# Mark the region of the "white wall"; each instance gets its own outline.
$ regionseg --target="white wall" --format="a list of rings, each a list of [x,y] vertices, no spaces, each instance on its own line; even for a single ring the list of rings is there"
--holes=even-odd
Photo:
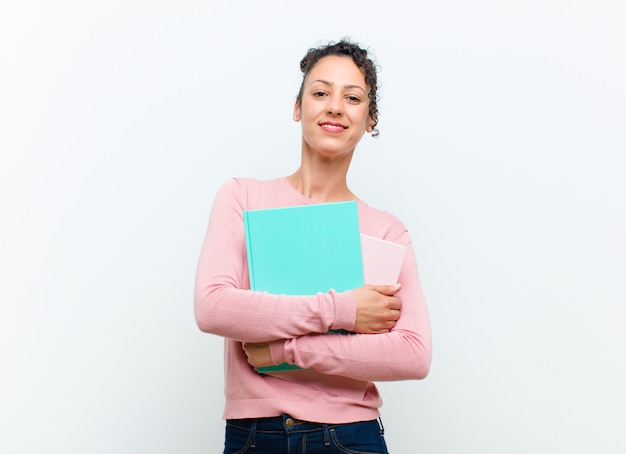
[[[215,188],[230,176],[274,177],[290,173],[299,163],[299,126],[291,121],[291,108],[300,80],[298,62],[308,47],[347,35],[373,49],[381,68],[380,138],[364,138],[349,178],[356,193],[373,205],[396,212],[412,231],[434,330],[434,361],[430,376],[422,382],[383,383],[383,419],[393,453],[625,453],[624,408],[626,299],[625,181],[626,168],[626,18],[622,1],[542,1],[336,2],[120,1],[26,1],[0,6],[0,280],[0,393],[0,451],[14,453],[220,453],[222,442],[222,339],[198,332],[192,315],[192,289],[196,262]]]

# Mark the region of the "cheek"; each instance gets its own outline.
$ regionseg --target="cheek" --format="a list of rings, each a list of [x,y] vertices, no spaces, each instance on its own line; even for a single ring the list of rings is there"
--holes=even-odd
[[[360,123],[358,124],[362,124],[365,126],[369,126],[371,123],[371,118],[369,115],[369,108],[365,107],[356,112],[354,118],[359,120],[356,120]]]
[[[303,103],[303,104],[300,110],[300,113],[303,118],[309,118],[314,117],[319,115],[321,111],[321,108],[320,103]]]

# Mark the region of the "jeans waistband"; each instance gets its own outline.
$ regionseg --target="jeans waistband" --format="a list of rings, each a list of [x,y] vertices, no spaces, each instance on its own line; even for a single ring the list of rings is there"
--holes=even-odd
[[[248,430],[252,430],[260,432],[274,432],[297,431],[326,430],[339,426],[362,423],[373,422],[371,421],[364,421],[352,423],[337,423],[333,424],[305,421],[294,418],[288,414],[284,414],[276,417],[237,419],[230,419],[226,421],[228,425]],[[382,422],[379,420],[372,420],[377,422],[382,430]]]
[[[254,429],[259,432],[282,432],[292,430],[321,430],[327,427],[332,427],[338,424],[328,424],[299,420],[284,413],[283,415],[275,417],[240,419],[233,419],[227,420],[227,424],[244,429],[250,430]]]

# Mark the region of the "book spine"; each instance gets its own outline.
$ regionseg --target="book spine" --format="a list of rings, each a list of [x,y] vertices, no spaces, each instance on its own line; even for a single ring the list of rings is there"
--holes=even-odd
[[[255,282],[254,277],[254,271],[253,260],[251,252],[251,243],[250,222],[249,213],[246,211],[243,212],[244,226],[245,237],[246,247],[246,252],[248,264],[248,271],[250,283],[250,290],[256,290]]]

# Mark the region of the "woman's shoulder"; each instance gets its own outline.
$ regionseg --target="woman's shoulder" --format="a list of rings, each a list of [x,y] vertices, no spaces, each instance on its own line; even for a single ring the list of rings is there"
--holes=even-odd
[[[221,186],[224,189],[236,192],[255,192],[261,190],[279,190],[283,183],[284,178],[279,178],[263,180],[249,177],[239,177],[233,176],[223,182]]]
[[[284,177],[271,179],[261,179],[249,177],[244,177],[232,176],[224,181],[222,185],[228,186],[245,187],[265,187],[272,186],[280,184]]]
[[[219,192],[226,193],[240,201],[240,202],[245,209],[269,208],[277,206],[288,205],[293,205],[293,191],[289,186],[285,177],[261,180],[261,179],[246,177],[231,177],[223,183]]]
[[[359,219],[362,233],[391,241],[403,243],[408,240],[408,231],[401,219],[389,211],[371,206],[364,202],[359,202]]]

